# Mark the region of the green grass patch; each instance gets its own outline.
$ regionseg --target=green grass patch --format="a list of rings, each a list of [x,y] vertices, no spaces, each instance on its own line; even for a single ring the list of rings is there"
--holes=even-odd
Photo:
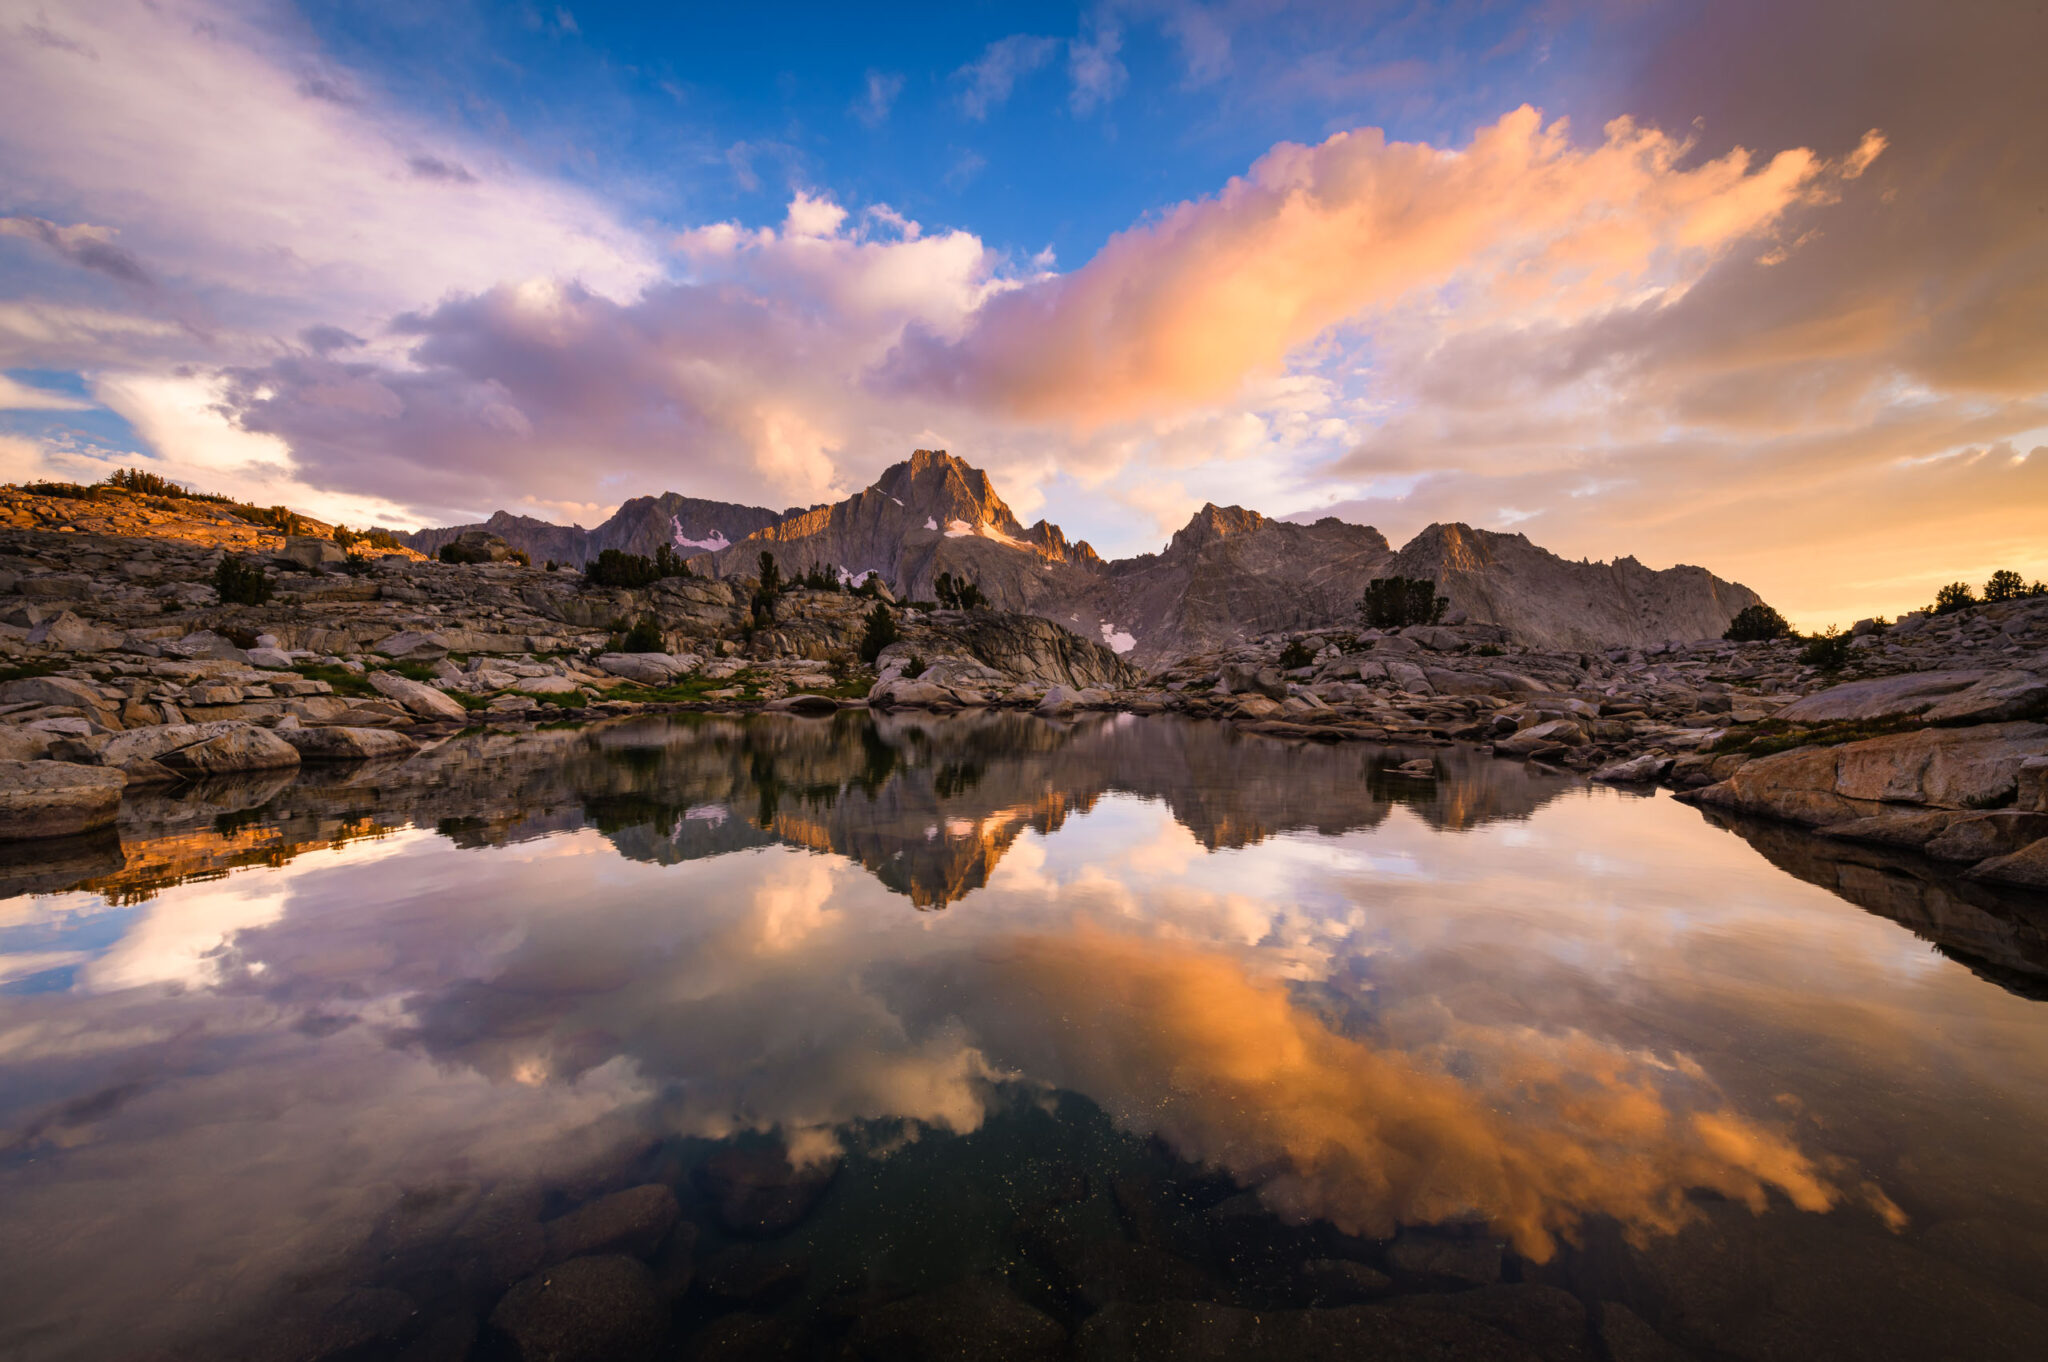
[[[1735,752],[1754,757],[1766,756],[1802,747],[1826,747],[1911,731],[1929,726],[1923,721],[1910,717],[1838,722],[1806,727],[1768,718],[1754,725],[1729,731],[1708,750],[1715,754]]]
[[[327,682],[336,695],[350,697],[373,696],[377,694],[364,673],[355,672],[336,664],[302,663],[294,666],[289,670],[309,679]]]
[[[587,700],[579,693],[572,692],[556,694],[541,694],[532,696],[539,704],[552,706],[566,710],[580,710],[586,706]]]
[[[389,662],[381,665],[380,669],[390,671],[412,680],[430,684],[438,679],[436,665],[417,661],[403,660]]]

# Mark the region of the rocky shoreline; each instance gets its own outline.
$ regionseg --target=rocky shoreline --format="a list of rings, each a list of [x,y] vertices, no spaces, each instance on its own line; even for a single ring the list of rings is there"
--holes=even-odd
[[[2048,598],[1984,604],[1947,616],[1859,625],[1844,668],[1831,673],[1800,663],[1797,643],[1692,642],[1586,652],[1528,648],[1497,624],[1277,633],[1143,675],[1108,648],[1031,614],[895,607],[898,636],[867,668],[856,657],[875,600],[842,590],[784,589],[758,618],[753,579],[673,577],[636,589],[594,587],[581,575],[504,560],[450,565],[402,553],[350,559],[331,539],[248,532],[209,544],[190,527],[103,516],[87,530],[16,515],[0,538],[0,838],[54,837],[107,825],[126,790],[227,773],[401,755],[453,732],[672,710],[1024,709],[1053,720],[1089,709],[1215,718],[1273,738],[1428,747],[1458,743],[1604,782],[1668,786],[1709,807],[1779,819],[1831,838],[1927,854],[1992,883],[2048,890]],[[223,603],[213,576],[230,547],[265,571],[263,604]],[[661,651],[621,652],[622,634],[654,630]]]

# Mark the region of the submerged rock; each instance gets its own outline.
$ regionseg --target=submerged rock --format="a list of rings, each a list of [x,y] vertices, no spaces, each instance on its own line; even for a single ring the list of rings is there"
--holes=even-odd
[[[787,1231],[807,1216],[836,1176],[841,1162],[836,1158],[798,1166],[793,1164],[781,1146],[729,1148],[715,1153],[695,1170],[695,1181],[710,1202],[720,1223],[732,1233],[767,1238]]]
[[[522,1280],[504,1295],[490,1316],[490,1324],[507,1338],[519,1362],[632,1362],[652,1356],[667,1331],[667,1315],[648,1267],[623,1254],[575,1258]]]

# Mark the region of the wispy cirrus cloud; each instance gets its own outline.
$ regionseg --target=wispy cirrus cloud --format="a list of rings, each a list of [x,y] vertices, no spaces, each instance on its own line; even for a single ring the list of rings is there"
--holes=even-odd
[[[1053,38],[1024,34],[1014,34],[988,44],[979,58],[955,71],[952,78],[961,87],[957,99],[962,112],[970,119],[980,121],[1007,102],[1020,79],[1044,66],[1057,52],[1059,44]]]

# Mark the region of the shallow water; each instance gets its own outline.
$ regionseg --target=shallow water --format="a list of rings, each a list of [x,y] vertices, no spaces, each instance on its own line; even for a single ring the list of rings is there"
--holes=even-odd
[[[2048,905],[1956,887],[1916,862],[1850,851],[1458,750],[1302,746],[1168,718],[678,718],[453,742],[402,767],[316,772],[132,800],[118,837],[15,851],[0,885],[0,1357],[504,1358],[541,1345],[506,1292],[569,1291],[568,1250],[623,1252],[557,1343],[571,1356],[1383,1356],[1852,1358],[2037,1357],[2048,1332]],[[1391,771],[1416,755],[1435,760],[1433,781]]]

